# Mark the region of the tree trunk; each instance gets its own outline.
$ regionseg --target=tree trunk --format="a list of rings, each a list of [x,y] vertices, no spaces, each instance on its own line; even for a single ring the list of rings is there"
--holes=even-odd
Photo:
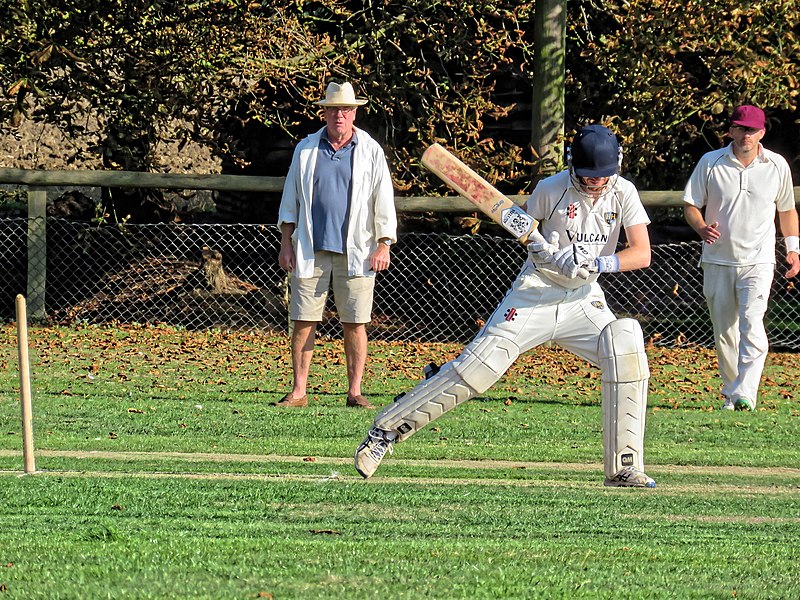
[[[566,0],[538,0],[535,7],[534,26],[533,90],[532,131],[531,147],[534,153],[534,179],[540,179],[564,169],[563,149],[564,129],[565,39],[566,35]]]
[[[203,271],[208,290],[212,293],[217,294],[222,294],[230,291],[230,284],[222,266],[222,254],[217,250],[206,247],[202,248]]]

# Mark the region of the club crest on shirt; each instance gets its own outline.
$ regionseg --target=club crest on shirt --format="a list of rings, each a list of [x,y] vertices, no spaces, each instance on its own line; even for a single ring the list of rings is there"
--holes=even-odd
[[[570,203],[567,209],[567,215],[569,219],[575,219],[576,217],[577,207],[577,203]]]
[[[603,302],[601,301],[592,301],[591,304],[593,307],[599,310],[604,310],[605,306]]]
[[[604,216],[604,221],[609,225],[613,225],[617,220],[618,216],[617,212],[613,211],[609,212],[605,212],[603,216]]]
[[[509,308],[505,313],[504,317],[506,321],[512,321],[515,319],[517,312],[515,308]]]

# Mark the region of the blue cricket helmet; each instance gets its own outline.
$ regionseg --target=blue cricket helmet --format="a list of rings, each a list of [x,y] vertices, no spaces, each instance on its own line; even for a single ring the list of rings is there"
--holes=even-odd
[[[580,177],[609,177],[618,174],[620,159],[620,147],[616,135],[606,127],[595,124],[582,127],[574,137],[570,148],[571,166],[575,174]]]

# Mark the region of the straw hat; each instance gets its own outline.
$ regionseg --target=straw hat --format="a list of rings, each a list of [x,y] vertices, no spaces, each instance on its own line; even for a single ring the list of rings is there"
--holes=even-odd
[[[369,102],[365,99],[356,98],[352,85],[348,82],[341,84],[331,82],[327,87],[325,99],[315,102],[315,104],[326,107],[342,107],[361,106]]]

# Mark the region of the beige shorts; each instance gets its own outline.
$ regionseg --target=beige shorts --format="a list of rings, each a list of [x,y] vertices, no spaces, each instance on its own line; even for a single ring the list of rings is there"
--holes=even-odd
[[[375,280],[375,276],[348,276],[346,255],[323,251],[315,253],[315,264],[313,276],[309,278],[297,278],[293,273],[291,279],[290,319],[297,321],[321,321],[329,289],[333,289],[336,308],[340,322],[358,324],[371,322],[371,318]]]

